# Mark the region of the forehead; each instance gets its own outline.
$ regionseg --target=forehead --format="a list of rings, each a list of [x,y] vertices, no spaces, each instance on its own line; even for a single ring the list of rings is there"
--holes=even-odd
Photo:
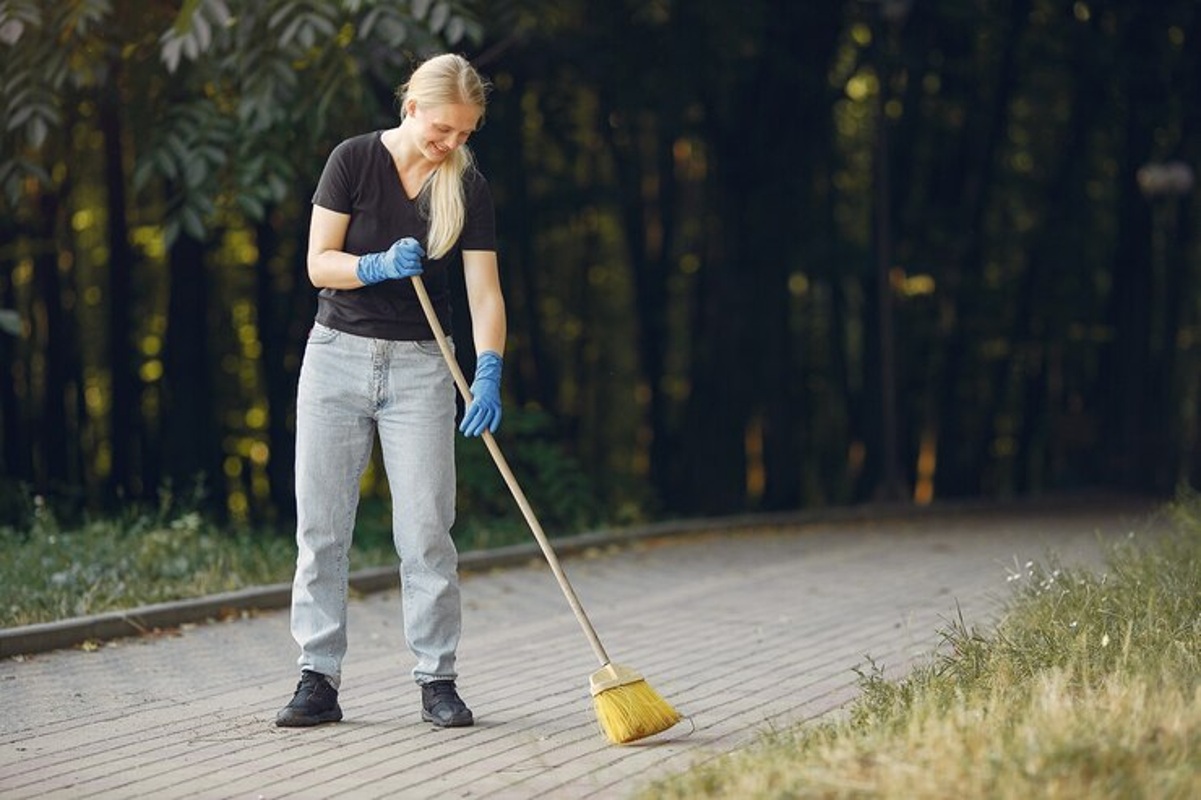
[[[439,104],[419,107],[430,123],[450,127],[457,130],[474,131],[478,125],[481,115],[481,109],[471,104]]]

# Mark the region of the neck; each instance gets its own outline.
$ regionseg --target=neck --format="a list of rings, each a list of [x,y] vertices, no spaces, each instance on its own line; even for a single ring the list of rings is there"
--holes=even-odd
[[[403,121],[402,125],[385,132],[382,137],[382,141],[392,156],[398,170],[426,174],[433,170],[431,166],[408,136],[403,135]]]
[[[411,198],[416,198],[437,166],[425,158],[409,136],[402,130],[402,126],[385,132],[381,137],[381,141],[392,157],[397,174],[407,196]]]

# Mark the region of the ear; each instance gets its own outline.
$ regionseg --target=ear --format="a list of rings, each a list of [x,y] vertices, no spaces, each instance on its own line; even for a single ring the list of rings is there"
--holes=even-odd
[[[404,107],[405,116],[414,116],[417,109],[417,104],[415,99],[410,99],[405,102]]]

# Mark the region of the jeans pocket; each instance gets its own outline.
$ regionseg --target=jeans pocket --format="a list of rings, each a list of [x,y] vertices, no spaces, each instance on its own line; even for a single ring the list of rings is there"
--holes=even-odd
[[[411,343],[417,351],[425,355],[432,356],[441,357],[441,350],[437,340],[415,340]],[[449,337],[447,337],[447,343],[452,353],[455,353],[454,341]]]
[[[338,336],[339,332],[320,323],[314,322],[309,332],[307,340],[309,344],[316,345],[327,344],[335,340]]]

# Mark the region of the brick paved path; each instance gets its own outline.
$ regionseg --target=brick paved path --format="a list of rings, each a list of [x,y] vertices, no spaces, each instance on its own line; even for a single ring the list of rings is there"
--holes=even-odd
[[[563,560],[565,568],[613,660],[635,668],[689,720],[654,742],[622,747],[609,745],[595,725],[586,680],[598,665],[547,568],[539,562],[464,575],[465,630],[460,655],[460,689],[479,720],[475,728],[443,731],[420,722],[418,692],[408,676],[413,661],[403,647],[396,590],[372,594],[351,603],[349,655],[341,688],[345,722],[308,730],[274,728],[271,719],[290,696],[297,679],[286,611],[261,612],[235,621],[189,626],[170,634],[113,642],[93,651],[63,650],[0,661],[0,798],[624,798],[654,779],[748,744],[766,730],[809,720],[836,709],[855,694],[855,668],[871,657],[895,675],[932,650],[959,607],[970,624],[987,624],[1011,590],[1007,577],[1027,561],[1055,555],[1066,564],[1099,564],[1100,540],[1149,530],[1149,506],[1106,503],[1064,509],[969,510],[866,520],[816,522],[659,538]]]

